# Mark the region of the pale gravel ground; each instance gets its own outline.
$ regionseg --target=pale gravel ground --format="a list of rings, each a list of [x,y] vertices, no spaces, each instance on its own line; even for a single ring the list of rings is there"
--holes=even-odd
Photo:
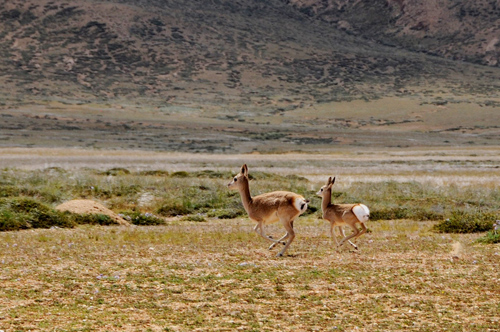
[[[283,154],[201,154],[123,150],[105,150],[21,148],[0,148],[0,168],[14,168],[32,170],[59,167],[66,169],[91,168],[102,170],[118,167],[126,168],[132,171],[152,170],[181,171],[213,170],[237,172],[243,163],[247,163],[251,171],[261,171],[287,175],[293,174],[306,177],[313,182],[324,182],[328,176],[339,176],[339,186],[350,186],[352,182],[414,181],[442,186],[447,185],[469,185],[473,184],[490,186],[500,182],[500,147],[469,148],[369,149],[339,149],[327,154],[299,154],[295,153]]]

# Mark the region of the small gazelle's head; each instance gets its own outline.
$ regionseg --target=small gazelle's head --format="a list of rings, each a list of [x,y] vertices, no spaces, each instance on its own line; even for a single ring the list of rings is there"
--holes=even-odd
[[[230,183],[228,183],[228,188],[231,189],[238,189],[241,184],[246,180],[248,183],[248,168],[246,164],[244,164],[241,168],[240,173],[235,176],[234,177]]]
[[[328,192],[331,196],[331,189],[335,181],[335,177],[329,177],[329,178],[326,184],[320,188],[320,190],[316,193],[317,195],[322,197],[324,194]]]

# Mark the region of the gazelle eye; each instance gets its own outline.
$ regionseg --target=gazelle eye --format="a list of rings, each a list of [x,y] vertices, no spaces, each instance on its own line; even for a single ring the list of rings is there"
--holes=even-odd
[[[320,191],[323,192],[323,188],[322,187]]]
[[[237,180],[237,178],[234,178],[234,182],[238,181]]]

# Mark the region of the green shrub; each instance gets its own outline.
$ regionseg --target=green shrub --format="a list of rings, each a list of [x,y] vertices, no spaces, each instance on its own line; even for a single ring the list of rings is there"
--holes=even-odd
[[[169,172],[168,171],[160,170],[148,170],[146,171],[142,171],[137,174],[141,176],[143,175],[148,176],[168,176],[169,174]]]
[[[487,244],[493,244],[500,243],[500,233],[496,233],[496,234],[492,231],[490,231],[484,236],[478,239],[477,242]]]
[[[0,207],[0,231],[11,231],[25,229],[31,228],[27,221],[27,216],[24,214],[15,213],[3,207]]]
[[[195,215],[189,215],[182,218],[182,220],[188,221],[201,222],[205,222],[206,220],[203,215],[197,214]]]
[[[67,215],[33,199],[29,198],[17,197],[18,198],[0,199],[0,231],[6,231],[35,228],[49,228],[54,226],[61,227],[74,227],[76,223],[72,219],[67,217]]]
[[[179,215],[185,215],[190,214],[194,212],[194,210],[193,205],[188,202],[170,201],[166,203],[165,203],[157,209],[157,213],[160,215],[164,216],[171,217]]]
[[[127,175],[132,173],[127,169],[118,167],[115,168],[112,168],[108,170],[101,173],[99,174],[104,175],[109,175],[114,176]]]
[[[230,172],[225,172],[209,170],[202,170],[204,171],[199,171],[194,173],[193,175],[199,178],[211,178],[224,179],[228,179],[228,182],[232,177],[232,173]]]
[[[207,214],[208,217],[215,217],[219,219],[233,219],[241,216],[245,214],[245,212],[243,208],[227,208],[223,209],[216,209],[209,212]]]
[[[67,212],[68,218],[72,220],[77,224],[104,225],[102,226],[113,225],[117,225],[118,223],[109,216],[108,215],[100,214],[81,214],[71,213]]]
[[[17,196],[20,194],[20,190],[16,186],[8,185],[0,185],[0,197],[10,197]]]
[[[459,210],[454,210],[449,218],[435,225],[433,229],[438,232],[445,233],[470,233],[483,232],[491,230],[493,226],[493,221],[497,216],[490,212],[474,211],[470,212]]]
[[[392,208],[387,208],[373,209],[370,213],[370,220],[374,221],[379,220],[389,220],[406,219],[419,221],[432,220],[439,220],[443,218],[443,215],[438,213],[421,208],[415,208],[411,209],[406,207],[394,207]]]
[[[172,172],[171,177],[176,178],[188,178],[190,175],[191,174],[185,171],[178,171],[173,173]]]
[[[119,215],[133,224],[138,226],[157,225],[161,225],[165,224],[165,220],[160,218],[156,216],[151,213],[129,212],[123,212],[123,213]]]

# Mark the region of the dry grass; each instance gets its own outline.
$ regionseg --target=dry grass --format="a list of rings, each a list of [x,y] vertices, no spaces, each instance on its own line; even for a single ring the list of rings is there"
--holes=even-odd
[[[335,252],[328,237],[326,224],[311,217],[302,217],[296,224],[298,236],[286,258],[278,259],[266,249],[266,243],[252,232],[250,222],[246,219],[194,223],[171,221],[168,226],[150,227],[83,227],[71,230],[59,229],[0,233],[2,280],[0,312],[0,329],[8,331],[47,330],[56,331],[252,331],[374,331],[403,330],[436,331],[462,330],[469,331],[493,331],[499,327],[498,276],[500,251],[498,245],[479,245],[472,243],[478,235],[443,235],[430,232],[431,223],[403,221],[372,222],[369,226],[371,232],[359,239],[360,252],[352,252],[347,248]],[[278,226],[269,228],[275,234],[283,232]]]
[[[165,226],[120,227],[82,226],[72,229],[42,229],[0,233],[0,330],[9,331],[320,331],[452,331],[495,331],[499,325],[499,244],[487,245],[475,242],[484,234],[440,234],[432,231],[433,222],[402,220],[370,221],[369,232],[358,239],[359,253],[346,247],[336,252],[328,235],[328,224],[312,214],[295,221],[297,236],[286,257],[279,259],[265,248],[269,245],[252,231],[253,224],[246,218],[221,220],[205,216],[206,222],[187,221],[180,217],[170,218]],[[132,187],[147,188],[167,202],[184,187],[212,187],[223,193],[228,179],[169,178],[161,175],[141,175],[140,171],[160,169],[171,172],[200,170],[237,171],[242,162],[248,162],[251,172],[264,171],[281,174],[308,175],[313,181],[280,178],[253,182],[252,192],[268,191],[276,187],[316,191],[324,176],[340,174],[338,191],[345,193],[341,199],[360,198],[372,208],[394,203],[392,197],[399,199],[401,204],[417,204],[435,200],[441,205],[452,202],[453,208],[474,203],[493,209],[498,205],[498,147],[478,150],[416,150],[340,151],[327,155],[286,154],[282,155],[205,155],[142,153],[62,150],[14,149],[3,150],[0,164],[4,183],[52,198],[55,203],[94,185],[89,198],[112,196],[106,202],[110,207],[134,205],[150,210],[154,205],[143,191],[131,192]],[[88,164],[101,170],[123,165],[134,172],[111,177],[100,171],[81,169]],[[268,232],[279,236],[283,231],[279,225],[271,225]],[[14,163],[23,170],[10,169]],[[63,171],[46,167],[64,167]]]

